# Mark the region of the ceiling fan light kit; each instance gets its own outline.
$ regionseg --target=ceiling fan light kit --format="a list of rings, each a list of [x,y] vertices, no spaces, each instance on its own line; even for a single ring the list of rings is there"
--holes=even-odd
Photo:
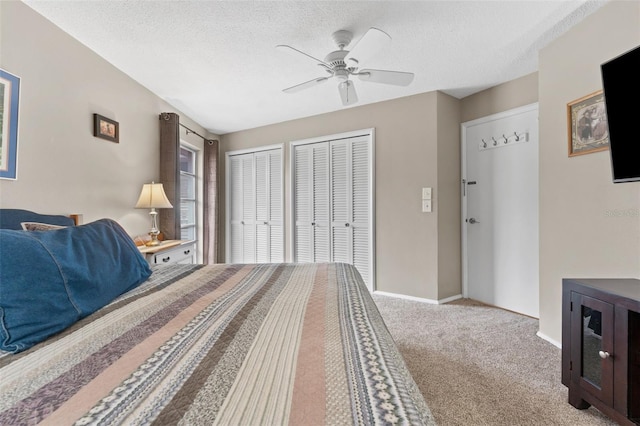
[[[355,91],[355,88],[352,81],[347,80],[342,82],[338,85],[339,92],[342,100],[343,105],[350,105],[356,103],[358,100],[357,95]]]
[[[360,63],[365,62],[382,48],[390,43],[391,37],[383,31],[372,27],[365,34],[355,45],[351,51],[344,50],[351,42],[353,37],[352,33],[346,30],[340,30],[333,33],[332,37],[339,50],[331,52],[322,61],[313,56],[287,45],[277,45],[278,49],[291,51],[301,54],[313,60],[331,75],[327,77],[321,77],[283,89],[284,93],[295,93],[304,89],[312,87],[325,82],[332,77],[339,80],[338,89],[343,105],[347,106],[356,103],[358,99],[353,82],[349,78],[356,75],[361,81],[401,86],[408,86],[413,80],[415,74],[407,72],[370,69],[359,70]]]

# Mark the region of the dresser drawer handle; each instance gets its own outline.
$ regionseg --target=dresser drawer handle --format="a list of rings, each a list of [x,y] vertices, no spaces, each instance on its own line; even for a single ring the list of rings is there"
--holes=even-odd
[[[190,254],[190,249],[184,251],[184,255],[186,255]]]
[[[162,259],[162,263],[163,262],[165,263],[170,261],[170,256],[167,257]]]

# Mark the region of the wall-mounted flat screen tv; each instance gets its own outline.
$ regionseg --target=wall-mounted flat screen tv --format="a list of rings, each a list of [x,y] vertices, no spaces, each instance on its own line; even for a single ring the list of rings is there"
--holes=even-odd
[[[640,111],[638,107],[640,103],[640,46],[631,50],[602,64],[601,72],[610,139],[610,150],[613,178],[614,183],[640,181]]]

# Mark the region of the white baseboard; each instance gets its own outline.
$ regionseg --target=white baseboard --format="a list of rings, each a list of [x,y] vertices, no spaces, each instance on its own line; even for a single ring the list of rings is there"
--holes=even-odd
[[[415,301],[423,303],[434,304],[442,304],[463,298],[461,294],[457,295],[443,299],[437,300],[422,298],[400,294],[386,292],[380,291],[374,291],[374,294],[385,296]]]
[[[561,343],[551,338],[539,331],[536,334],[537,336],[559,348],[563,347],[562,346]]]
[[[443,304],[451,302],[457,300],[461,299],[464,297],[460,294],[446,298],[438,300],[437,304]]]

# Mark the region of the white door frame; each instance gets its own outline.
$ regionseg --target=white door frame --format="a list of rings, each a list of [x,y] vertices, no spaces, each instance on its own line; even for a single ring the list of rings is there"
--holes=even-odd
[[[369,255],[370,275],[369,291],[373,293],[376,288],[376,261],[375,248],[376,244],[375,231],[375,160],[375,128],[370,128],[353,131],[298,140],[289,142],[289,185],[288,198],[289,208],[287,222],[287,227],[289,231],[290,262],[294,261],[295,249],[294,251],[295,237],[295,216],[294,212],[295,204],[295,172],[295,159],[294,150],[296,146],[323,142],[327,142],[361,136],[367,136],[370,140],[370,160],[369,169],[370,179],[369,198],[370,202],[369,223],[369,237],[370,251]]]
[[[538,109],[538,102],[519,107],[466,122],[461,123],[461,166],[462,204],[461,226],[462,238],[462,272],[463,284],[462,289],[464,298],[468,298],[468,261],[467,220],[467,198],[465,195],[467,178],[466,173],[467,160],[466,156],[467,128],[480,124],[505,118]]]

